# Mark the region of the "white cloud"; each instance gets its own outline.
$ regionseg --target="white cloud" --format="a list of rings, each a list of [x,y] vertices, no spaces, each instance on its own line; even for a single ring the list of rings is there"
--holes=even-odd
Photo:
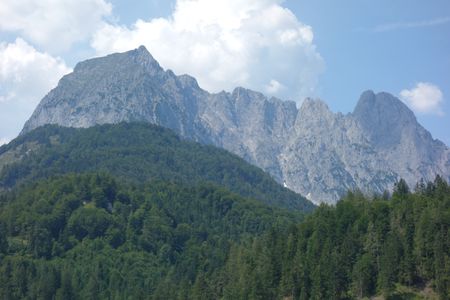
[[[400,98],[413,110],[418,113],[425,114],[431,114],[444,115],[443,111],[441,107],[443,103],[443,94],[439,87],[430,83],[424,82],[419,82],[415,87],[409,90],[405,89],[400,92]]]
[[[61,76],[71,71],[60,58],[55,58],[46,53],[39,52],[34,48],[22,39],[18,38],[14,43],[0,43],[0,136],[10,136],[18,133],[19,128],[30,115],[40,99],[52,88],[55,87]]]
[[[91,44],[99,55],[129,50],[143,44],[165,68],[170,68],[179,74],[187,73],[196,77],[202,87],[210,91],[230,90],[237,86],[241,86],[267,92],[276,96],[300,101],[305,97],[314,94],[319,76],[324,68],[324,63],[313,42],[313,33],[312,28],[301,23],[292,12],[279,4],[283,1],[276,0],[178,0],[173,13],[169,18],[160,18],[147,21],[139,20],[130,28],[117,25],[106,24],[95,33]]]
[[[102,17],[110,15],[112,8],[111,4],[102,0],[2,0],[0,3],[0,31],[6,31],[18,33],[30,41],[38,45],[51,52],[58,52],[68,50],[74,43],[89,39],[93,31],[100,27],[103,24]]]
[[[280,90],[284,88],[284,87],[281,83],[274,79],[272,79],[266,87],[266,92],[268,92],[270,94],[275,94],[280,91]]]
[[[429,27],[441,25],[445,24],[450,22],[450,17],[440,17],[442,18],[438,18],[427,20],[408,22],[406,22],[388,23],[376,26],[374,29],[375,32],[383,32],[404,29],[418,28],[425,27]]]

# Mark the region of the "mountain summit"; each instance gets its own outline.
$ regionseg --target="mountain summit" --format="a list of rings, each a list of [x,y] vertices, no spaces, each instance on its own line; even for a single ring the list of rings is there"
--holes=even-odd
[[[323,101],[307,99],[298,110],[294,102],[267,97],[260,93],[239,87],[231,93],[224,92],[212,94],[201,89],[196,80],[188,75],[176,76],[171,70],[164,70],[145,48],[142,46],[135,50],[92,59],[80,63],[75,67],[74,72],[63,77],[56,88],[45,96],[23,128],[24,133],[45,124],[57,124],[69,127],[88,127],[100,124],[128,121],[143,121],[166,127],[189,139],[222,147],[240,156],[267,171],[279,182],[317,202],[335,203],[348,189],[358,188],[367,192],[381,192],[391,188],[398,179],[403,178],[412,186],[421,178],[432,181],[437,173],[450,180],[450,151],[447,146],[432,137],[417,121],[413,113],[398,99],[387,93],[364,92],[353,113],[347,115],[333,113]]]

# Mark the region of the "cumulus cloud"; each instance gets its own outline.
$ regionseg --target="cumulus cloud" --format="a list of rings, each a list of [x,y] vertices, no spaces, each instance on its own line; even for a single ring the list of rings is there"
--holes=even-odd
[[[143,44],[163,66],[173,70],[178,74],[187,73],[196,77],[202,87],[210,91],[230,90],[238,85],[265,92],[279,97],[300,101],[306,96],[313,96],[320,75],[324,68],[324,63],[313,42],[313,32],[311,27],[301,23],[290,10],[279,5],[282,1],[276,0],[178,0],[171,17],[148,20],[138,20],[130,27],[110,24],[106,24],[94,34],[91,44],[99,55],[129,50]]]
[[[17,33],[34,43],[51,52],[58,52],[68,50],[74,43],[85,40],[90,38],[92,32],[101,26],[103,22],[103,17],[110,15],[112,8],[111,4],[102,0],[2,0],[0,3],[0,31],[7,31]]]
[[[276,80],[274,80],[272,79],[266,87],[266,91],[271,94],[275,94],[279,92],[282,89],[284,89],[284,87],[281,83]]]
[[[0,43],[0,136],[10,136],[18,133],[18,131],[37,104],[40,99],[52,88],[56,85],[61,76],[71,71],[60,58],[56,58],[46,53],[41,53],[22,39],[18,38],[14,43]]]
[[[400,92],[400,98],[413,110],[418,113],[425,114],[433,114],[442,115],[444,114],[442,109],[443,99],[443,94],[439,87],[430,83],[424,82],[419,82],[414,88],[410,89],[405,89]]]

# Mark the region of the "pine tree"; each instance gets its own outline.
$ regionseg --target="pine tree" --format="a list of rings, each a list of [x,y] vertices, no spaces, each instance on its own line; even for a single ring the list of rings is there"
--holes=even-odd
[[[370,255],[366,253],[360,257],[354,266],[352,274],[353,290],[355,295],[359,298],[367,297],[373,295],[375,286],[375,282],[374,279],[376,278],[375,273],[375,269],[373,263],[373,259]]]

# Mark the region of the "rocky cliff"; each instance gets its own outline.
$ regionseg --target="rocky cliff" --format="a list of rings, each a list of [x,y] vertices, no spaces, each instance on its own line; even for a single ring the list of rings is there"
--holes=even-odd
[[[367,192],[381,192],[392,187],[396,180],[403,177],[412,186],[420,179],[432,180],[437,173],[450,180],[450,152],[447,146],[432,137],[416,120],[415,116],[400,100],[386,93],[375,94],[370,91],[364,92],[353,113],[346,115],[331,112],[325,103],[319,100],[306,99],[298,110],[295,103],[267,97],[260,93],[242,88],[237,88],[231,93],[210,94],[199,87],[195,79],[187,75],[176,76],[171,70],[165,71],[143,46],[131,51],[88,60],[78,64],[72,73],[63,77],[56,88],[43,99],[25,125],[23,133],[45,124],[57,124],[70,127],[88,127],[99,124],[127,121],[144,121],[170,128],[186,138],[222,147],[261,167],[268,172],[279,182],[317,202],[333,203],[349,189],[358,188]]]

